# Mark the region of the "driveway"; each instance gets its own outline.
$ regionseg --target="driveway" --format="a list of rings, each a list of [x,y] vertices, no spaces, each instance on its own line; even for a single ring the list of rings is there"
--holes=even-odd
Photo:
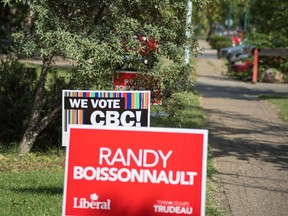
[[[252,84],[248,82],[236,81],[230,79],[225,75],[227,71],[224,60],[216,58],[216,50],[211,50],[209,45],[203,40],[199,40],[200,47],[206,48],[203,55],[198,57],[197,62],[197,76],[196,87],[200,94],[201,98],[201,104],[204,109],[206,116],[206,128],[209,129],[209,142],[212,146],[212,152],[214,161],[218,171],[213,180],[217,188],[215,195],[219,202],[219,207],[222,211],[224,216],[288,216],[288,124],[279,120],[276,108],[264,101],[258,99],[259,94],[288,95],[288,84],[266,84],[262,83]]]

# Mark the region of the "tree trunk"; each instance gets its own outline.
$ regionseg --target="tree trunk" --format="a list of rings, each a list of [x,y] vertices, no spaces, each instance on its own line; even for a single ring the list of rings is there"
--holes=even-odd
[[[20,143],[19,150],[19,154],[25,154],[29,152],[33,146],[37,137],[42,130],[50,123],[45,121],[49,120],[51,121],[52,120],[47,117],[46,117],[41,120],[40,112],[42,107],[42,98],[45,85],[50,65],[51,65],[53,55],[49,55],[51,56],[44,57],[41,72],[41,74],[38,81],[36,94],[35,97],[31,115],[27,129],[23,136],[23,137]],[[44,121],[46,124],[45,126]]]
[[[29,153],[35,142],[37,137],[39,134],[34,131],[34,128],[28,128],[24,134],[22,139],[20,143],[19,150],[19,154],[22,155],[28,153]]]
[[[19,154],[22,155],[28,153],[29,153],[35,142],[38,136],[41,132],[44,128],[45,129],[52,120],[61,110],[61,105],[60,105],[54,109],[51,113],[43,118],[42,119],[39,123],[34,126],[36,127],[28,127],[28,128],[23,136],[23,137],[20,143],[19,150]]]

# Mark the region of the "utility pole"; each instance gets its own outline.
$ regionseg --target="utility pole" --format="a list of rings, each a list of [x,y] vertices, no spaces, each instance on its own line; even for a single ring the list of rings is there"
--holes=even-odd
[[[191,31],[192,15],[192,0],[187,0],[187,4],[186,23],[185,35],[187,39],[189,39],[191,35]],[[184,49],[184,64],[189,64],[190,54],[190,49],[189,44],[186,43]]]
[[[244,32],[247,33],[247,28],[248,30],[247,25],[248,15],[248,11],[245,11],[244,18]]]
[[[245,35],[247,33],[248,29],[248,17],[250,4],[250,0],[248,0],[248,3],[246,3],[245,8],[244,23],[244,29]]]

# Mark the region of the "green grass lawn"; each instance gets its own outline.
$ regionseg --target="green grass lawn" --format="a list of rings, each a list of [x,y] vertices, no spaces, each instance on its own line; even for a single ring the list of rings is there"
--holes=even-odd
[[[61,215],[62,209],[62,203],[64,180],[64,170],[65,156],[64,149],[57,152],[39,153],[30,153],[21,157],[17,155],[15,148],[8,149],[0,145],[0,192],[1,196],[0,201],[1,216],[45,216],[43,215],[52,216]],[[195,128],[199,129],[204,128],[204,124],[205,116],[199,104],[199,98],[197,94],[189,93],[182,93],[177,95],[184,104],[184,109],[180,112],[176,114],[176,118],[168,118],[163,108],[158,105],[151,107],[151,127],[167,127],[190,128]],[[214,172],[217,172],[209,155],[207,173],[206,216],[220,216],[221,214],[217,208],[217,198],[213,196],[213,185],[210,180]],[[288,97],[282,97],[267,95],[263,95],[258,97],[276,106],[280,118],[284,121],[288,122]],[[58,72],[58,77],[67,74],[66,68]],[[37,70],[39,74],[39,68]]]
[[[64,148],[57,152],[53,151],[45,153],[30,153],[20,157],[17,153],[17,148],[12,146],[8,147],[0,143],[0,192],[1,196],[0,201],[0,216],[45,216],[43,215],[52,216],[61,215],[62,209],[62,202],[64,182],[64,171],[65,157]],[[168,118],[161,106],[157,105],[151,107],[151,127],[168,127],[189,128],[200,129],[204,127],[205,116],[199,104],[199,98],[197,94],[191,93],[180,93],[176,95],[184,104],[183,111],[176,113],[175,118]],[[206,216],[219,216],[215,203],[215,197],[212,196],[213,187],[209,179],[215,171],[211,158],[208,159],[208,166],[207,193]],[[71,68],[61,67],[55,66],[57,77],[65,77],[71,70]],[[35,67],[39,77],[41,66],[27,63],[25,63],[26,67]],[[54,79],[51,75],[47,79]]]
[[[45,216],[43,215],[52,216],[61,215],[62,207],[62,201],[64,173],[64,161],[65,159],[64,154],[36,154],[32,153],[21,157],[14,153],[1,150],[0,159],[0,192],[1,196],[0,201],[1,216]]]
[[[288,95],[287,97],[281,96],[265,95],[261,95],[259,98],[262,100],[264,100],[272,104],[276,107],[278,111],[278,115],[280,119],[286,122],[288,122]]]
[[[48,81],[47,83],[49,83],[49,81],[53,79],[53,76],[65,78],[65,79],[68,83],[68,77],[66,76],[70,74],[72,70],[72,66],[70,65],[54,65],[53,63],[52,68],[54,73],[51,73],[51,71],[48,75]],[[37,77],[39,77],[41,72],[41,66],[43,66],[39,64],[25,63],[25,67],[31,68],[35,68],[36,69]]]
[[[166,117],[164,110],[161,106],[156,105],[151,107],[151,114],[152,112],[151,121],[151,126],[154,127],[167,127],[190,128],[195,128],[200,129],[204,127],[204,121],[205,117],[203,112],[199,104],[199,99],[198,95],[191,93],[179,93],[181,94],[177,94],[177,98],[179,98],[184,104],[184,109],[182,110],[178,113],[176,113],[176,117],[173,119]]]
[[[1,196],[0,201],[1,216],[33,216],[31,215],[40,216],[55,216],[61,215],[62,209],[62,198],[64,182],[64,171],[65,155],[63,152],[35,153],[30,153],[21,157],[17,155],[15,148],[9,149],[0,146],[0,192]],[[159,106],[152,106],[152,113],[160,113],[151,118],[151,125],[155,127],[162,127],[166,126],[173,127],[194,128],[201,129],[204,125],[204,114],[199,105],[199,99],[197,95],[190,93],[183,93],[178,95],[184,102],[184,109],[178,115],[178,120],[166,118],[163,114],[163,109]],[[215,171],[212,160],[208,160],[208,169],[206,215],[209,216],[218,216],[220,215],[215,206],[215,197],[213,197],[211,192],[213,189],[209,179]]]

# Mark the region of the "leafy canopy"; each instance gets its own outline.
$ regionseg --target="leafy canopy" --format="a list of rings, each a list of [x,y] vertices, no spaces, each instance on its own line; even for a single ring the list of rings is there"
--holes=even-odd
[[[17,43],[22,55],[25,54],[26,56],[37,55],[44,57],[56,55],[62,55],[71,60],[75,65],[76,70],[71,77],[75,88],[81,88],[108,89],[112,87],[111,78],[116,68],[125,65],[138,71],[151,73],[155,76],[161,78],[169,76],[172,80],[181,74],[186,74],[180,71],[188,69],[182,65],[183,47],[184,43],[189,43],[192,47],[196,47],[195,42],[191,38],[187,41],[184,35],[186,14],[186,0],[177,1],[167,0],[149,0],[145,1],[135,0],[88,0],[84,1],[72,0],[60,0],[22,1],[18,1],[29,5],[30,9],[28,16],[32,17],[33,21],[32,25],[14,33],[14,38]],[[132,36],[139,35],[153,39],[159,43],[158,52],[149,53],[147,57],[151,61],[148,66],[138,62],[141,57],[141,51],[145,48]],[[159,63],[160,56],[172,60],[173,64],[168,69]],[[195,1],[195,5],[199,7],[203,6],[207,1]],[[4,3],[11,3],[15,1],[3,0]],[[177,82],[178,88],[181,89],[181,82]],[[170,73],[172,67],[175,73]],[[128,63],[125,56],[129,57]]]
[[[288,1],[276,0],[267,0],[263,1],[259,0],[251,1],[251,20],[253,20],[253,24],[255,28],[253,33],[250,36],[250,41],[256,45],[260,47],[288,47],[288,37],[287,39],[288,31],[288,26],[287,22],[288,16]]]

